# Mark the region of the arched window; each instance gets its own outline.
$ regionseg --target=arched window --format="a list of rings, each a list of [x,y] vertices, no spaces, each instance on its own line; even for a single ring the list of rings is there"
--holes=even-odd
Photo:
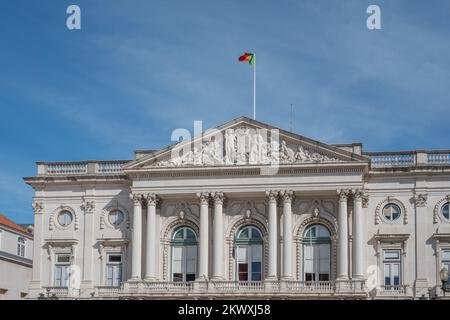
[[[188,227],[180,227],[175,229],[172,235],[171,246],[171,269],[172,281],[183,282],[193,281],[196,279],[197,267],[197,237],[194,231]]]
[[[235,240],[236,268],[236,273],[238,281],[262,281],[263,241],[261,232],[256,226],[246,226],[238,230]]]
[[[324,226],[320,224],[315,224],[310,226],[305,230],[302,241],[303,247],[303,280],[308,281],[330,281],[331,275],[331,239],[329,230]]]

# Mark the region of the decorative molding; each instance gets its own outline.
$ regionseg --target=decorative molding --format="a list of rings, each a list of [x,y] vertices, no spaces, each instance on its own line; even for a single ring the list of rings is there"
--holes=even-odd
[[[313,214],[309,214],[309,216],[303,219],[300,223],[296,229],[294,240],[296,244],[296,253],[297,251],[296,259],[297,279],[300,280],[302,279],[302,262],[303,256],[302,243],[303,235],[307,228],[312,225],[320,224],[324,226],[329,230],[331,237],[331,281],[337,277],[337,238],[338,240],[337,231],[337,222],[334,218],[333,222],[323,217],[316,218]]]
[[[135,206],[141,204],[142,206],[143,194],[141,193],[130,193],[130,198],[133,202],[133,206],[134,204]]]
[[[448,195],[447,195],[439,201],[437,203],[434,208],[433,213],[433,223],[438,223],[440,218],[441,221],[450,223],[450,219],[448,220],[442,217],[442,212],[441,214],[442,208],[442,206],[448,202],[450,202],[450,194]]]
[[[426,194],[415,194],[414,196],[414,200],[416,207],[426,207],[427,205],[427,201],[428,195]]]
[[[211,193],[211,197],[214,202],[214,205],[224,205],[226,198],[223,192],[217,191],[219,192],[215,192]]]
[[[341,202],[342,201],[347,201],[348,197],[350,193],[351,192],[347,189],[339,189],[338,188],[337,193],[339,197],[339,201]]]
[[[230,223],[231,227],[227,230],[226,237],[226,241],[228,249],[228,280],[233,281],[234,265],[234,259],[233,255],[235,244],[235,237],[237,233],[241,228],[245,226],[252,225],[256,226],[261,232],[263,237],[263,245],[264,259],[263,263],[264,267],[262,271],[262,279],[264,279],[268,271],[268,255],[269,253],[267,223],[266,219],[260,214],[256,214],[248,218],[244,215],[237,216]]]
[[[273,190],[268,190],[267,192],[266,190],[266,195],[268,202],[274,202],[276,203],[279,197],[280,193],[279,191]]]
[[[106,226],[107,227],[111,229],[120,229],[121,227],[125,227],[126,229],[130,229],[131,221],[129,212],[124,206],[120,205],[118,201],[115,201],[115,203],[104,208],[100,216],[100,229],[104,230]],[[117,210],[122,212],[124,216],[124,219],[120,225],[115,226],[110,223],[108,218],[109,212],[116,210]]]
[[[44,206],[42,201],[34,200],[32,203],[32,207],[34,211],[34,214],[37,215],[42,214],[44,211]]]
[[[168,152],[170,157],[162,160],[157,159],[149,166],[156,167],[175,167],[198,166],[231,166],[253,164],[283,164],[335,162],[342,162],[329,153],[325,154],[311,147],[307,147],[299,143],[289,143],[284,140],[280,143],[278,139],[268,137],[266,129],[257,129],[246,126],[226,129],[223,136],[213,138],[203,139],[195,144],[193,148],[189,145],[174,147]]]
[[[292,203],[294,199],[294,192],[291,190],[283,190],[279,192],[280,196],[281,200],[282,198],[283,203]]]
[[[364,208],[368,208],[369,202],[369,198],[370,198],[368,194],[363,194],[362,199],[362,207]]]
[[[171,243],[171,237],[172,233],[176,228],[184,226],[188,227],[194,230],[198,239],[199,234],[200,234],[198,221],[190,220],[194,217],[191,215],[189,216],[185,216],[185,218],[181,219],[177,216],[169,218],[162,230],[160,241],[162,249],[163,258],[162,260],[163,280],[168,281],[170,280],[169,269],[170,264],[169,257],[169,251]]]
[[[49,230],[51,231],[55,229],[56,228],[60,230],[65,230],[69,229],[73,226],[74,226],[74,230],[78,230],[79,228],[79,216],[77,212],[71,207],[64,204],[62,204],[57,208],[50,214],[49,221]],[[72,223],[67,226],[62,226],[57,222],[58,214],[63,211],[67,211],[71,213],[73,218],[73,219]]]
[[[200,192],[196,194],[199,199],[200,204],[203,205],[208,204],[209,206],[210,197],[210,193],[206,192]]]
[[[95,202],[93,201],[88,201],[83,198],[83,202],[81,206],[80,207],[85,213],[90,214],[91,214],[95,212]]]
[[[390,223],[394,224],[400,222],[402,217],[403,219],[403,224],[407,224],[408,222],[408,213],[406,208],[404,204],[399,200],[395,198],[391,197],[387,197],[387,198],[379,203],[376,208],[375,213],[375,223],[376,225],[380,224],[380,220],[386,223]],[[401,212],[401,216],[398,220],[394,221],[387,221],[383,216],[382,210],[388,203],[392,203],[395,204],[399,207]]]
[[[152,206],[159,207],[160,203],[160,199],[159,196],[154,193],[149,193],[142,196],[145,198],[147,205],[148,206]]]

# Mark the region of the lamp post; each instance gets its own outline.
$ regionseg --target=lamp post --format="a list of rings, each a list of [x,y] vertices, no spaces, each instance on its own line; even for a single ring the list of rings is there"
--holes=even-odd
[[[443,267],[440,271],[439,273],[442,284],[442,286],[441,288],[443,292],[444,297],[445,297],[445,293],[450,291],[450,289],[448,283],[448,277],[449,277],[447,268]]]

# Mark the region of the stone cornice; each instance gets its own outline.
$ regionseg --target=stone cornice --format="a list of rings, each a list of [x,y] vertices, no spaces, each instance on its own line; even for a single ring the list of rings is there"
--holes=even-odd
[[[243,165],[241,166],[220,166],[216,167],[212,166],[194,167],[179,167],[161,168],[155,167],[136,170],[126,170],[126,173],[133,179],[144,179],[152,177],[182,177],[215,176],[263,176],[270,177],[270,175],[265,175],[261,174],[263,168],[270,168],[270,166],[259,166]],[[341,163],[292,165],[280,165],[277,174],[273,176],[310,174],[325,173],[358,173],[363,174],[367,169],[367,164],[363,163],[345,162]]]

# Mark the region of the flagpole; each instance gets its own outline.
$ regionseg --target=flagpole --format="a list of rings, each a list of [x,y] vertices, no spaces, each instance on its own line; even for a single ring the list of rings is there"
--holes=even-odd
[[[256,120],[256,55],[254,52],[253,57],[253,119]]]

